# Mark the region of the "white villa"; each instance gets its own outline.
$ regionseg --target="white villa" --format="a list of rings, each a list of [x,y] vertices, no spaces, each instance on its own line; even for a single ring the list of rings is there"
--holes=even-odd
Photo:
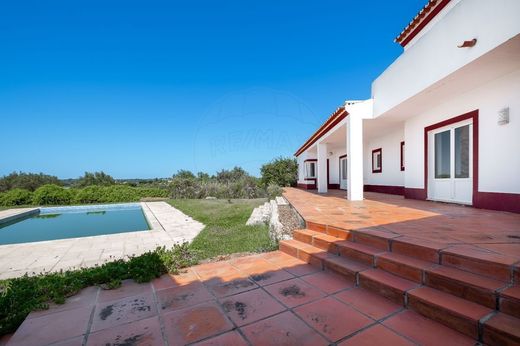
[[[363,101],[347,101],[328,118],[325,122],[295,153],[299,166],[298,187],[308,189],[317,189],[319,193],[326,193],[330,189],[345,189],[348,200],[362,200],[364,191],[400,194],[406,198],[459,203],[481,208],[509,211],[520,213],[520,0],[431,0],[394,40],[403,47],[403,52],[372,84],[371,98]]]

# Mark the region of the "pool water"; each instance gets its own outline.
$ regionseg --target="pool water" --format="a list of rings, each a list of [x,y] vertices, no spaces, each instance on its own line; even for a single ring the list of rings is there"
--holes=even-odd
[[[41,208],[39,213],[4,224],[0,224],[0,245],[81,237],[150,230],[142,209],[138,203],[130,205],[118,205],[78,207]]]

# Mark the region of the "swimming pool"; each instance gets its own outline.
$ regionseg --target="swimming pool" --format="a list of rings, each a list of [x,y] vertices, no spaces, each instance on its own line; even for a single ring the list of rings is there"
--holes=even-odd
[[[0,223],[0,245],[82,237],[149,230],[150,228],[140,204],[133,203],[131,204],[99,205],[70,207],[57,207],[41,208],[38,213],[5,223]]]

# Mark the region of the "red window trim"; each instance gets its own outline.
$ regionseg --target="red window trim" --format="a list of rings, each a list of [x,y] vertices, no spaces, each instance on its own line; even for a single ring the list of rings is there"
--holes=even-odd
[[[372,151],[372,173],[382,173],[382,148],[378,148],[373,150]],[[375,169],[374,166],[374,154],[376,153],[379,152],[380,154],[381,160],[381,164],[379,169]]]
[[[400,146],[400,169],[401,171],[405,171],[404,156],[404,151],[405,141],[401,141]]]

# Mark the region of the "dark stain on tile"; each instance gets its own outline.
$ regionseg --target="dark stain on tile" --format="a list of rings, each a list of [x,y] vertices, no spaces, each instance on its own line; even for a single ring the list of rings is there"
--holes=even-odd
[[[299,286],[295,285],[290,285],[292,286],[285,287],[281,289],[280,290],[280,294],[287,297],[288,296],[294,297],[297,298],[305,296],[305,292],[302,291]]]
[[[272,275],[267,273],[265,274],[256,274],[251,276],[252,279],[257,282],[269,279]]]
[[[232,301],[227,301],[223,303],[223,307],[226,312],[236,311],[240,318],[243,320],[247,318],[247,311],[246,313],[247,304],[243,303],[244,302],[237,301],[233,303]]]
[[[112,316],[113,310],[113,305],[109,305],[104,308],[103,308],[99,314],[101,320],[106,320],[111,314]]]
[[[118,335],[113,343],[106,343],[106,346],[133,346],[141,344],[144,334],[139,334],[127,338],[123,340],[121,340],[122,336]]]
[[[165,309],[173,305],[178,302],[183,301],[185,301],[194,296],[194,293],[186,293],[184,294],[180,294],[176,296],[172,297],[162,304],[162,309]]]

